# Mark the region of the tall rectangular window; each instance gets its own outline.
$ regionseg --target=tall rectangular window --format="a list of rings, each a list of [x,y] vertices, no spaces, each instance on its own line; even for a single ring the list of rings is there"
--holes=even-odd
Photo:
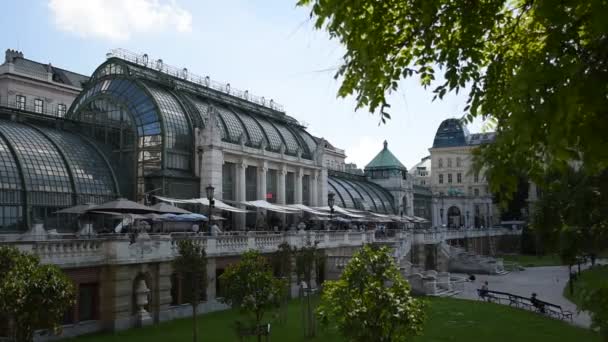
[[[459,173],[457,175],[457,183],[462,183],[462,175],[463,174]]]
[[[16,99],[17,108],[21,110],[25,110],[26,106],[26,97],[22,95],[18,95],[17,94]]]
[[[57,115],[60,117],[64,117],[67,111],[67,108],[65,104],[59,104],[57,108]]]
[[[246,201],[252,201],[257,199],[257,175],[258,169],[254,166],[248,166],[245,171],[246,193]]]
[[[227,162],[223,164],[222,171],[222,191],[223,199],[228,200],[235,200],[235,175],[236,177],[235,170],[236,172],[235,164]]]
[[[451,185],[452,181],[452,174],[450,174],[452,173],[448,174],[448,183],[450,183]]]
[[[277,176],[278,171],[273,169],[269,169],[266,174],[267,179],[266,180],[266,184],[267,188],[266,193],[266,201],[270,202],[271,203],[276,203],[277,199],[277,186],[278,174]]]
[[[443,179],[444,181],[443,177],[443,174],[439,174],[439,184],[443,184]]]
[[[293,204],[295,201],[295,173],[291,172],[287,172],[285,181],[286,197],[286,204]]]
[[[310,205],[310,176],[308,175],[304,175],[302,179],[302,201],[304,205]]]
[[[89,284],[79,284],[78,311],[78,320],[83,321],[94,320],[98,318],[98,284],[94,283]]]
[[[479,189],[475,188],[474,191],[474,196],[477,196],[475,197],[479,196]]]
[[[43,100],[39,99],[35,99],[34,102],[34,112],[37,113],[42,113],[43,111]]]
[[[447,163],[448,168],[451,168],[452,166],[452,159],[450,158],[448,158]]]
[[[479,175],[476,171],[474,175],[474,183],[478,183],[479,181]]]

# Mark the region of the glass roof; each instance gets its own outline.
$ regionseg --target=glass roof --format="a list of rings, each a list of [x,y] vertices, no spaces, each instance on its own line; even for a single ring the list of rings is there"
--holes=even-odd
[[[257,120],[264,130],[269,140],[269,146],[271,150],[276,151],[280,150],[283,143],[281,136],[277,130],[266,118],[259,117],[254,118]]]
[[[17,165],[15,160],[7,144],[0,135],[0,191],[5,190],[21,190],[22,186],[18,171]]]
[[[186,115],[181,106],[175,98],[170,92],[158,87],[146,83],[146,87],[156,102],[160,110],[162,117],[165,130],[165,145],[167,149],[176,149],[186,151],[191,150],[192,138],[190,126]]]
[[[456,119],[445,119],[440,125],[436,133],[433,144],[433,148],[463,146],[467,145],[467,138],[469,133],[466,127],[460,120]]]
[[[74,134],[45,127],[36,128],[0,119],[0,204],[9,204],[15,201],[6,197],[11,195],[10,190],[23,190],[19,174],[20,166],[28,193],[28,202],[33,205],[56,207],[74,205],[73,193],[77,195],[78,203],[91,202],[100,202],[116,196],[116,185],[109,166],[96,149],[81,138]],[[17,159],[13,158],[9,146],[15,151]]]
[[[338,194],[337,200],[339,199],[343,204],[337,204],[350,209],[360,209],[354,204],[358,201],[362,201],[363,209],[383,213],[396,213],[392,205],[391,195],[386,192],[387,191],[374,183],[367,181],[341,178],[329,175],[328,180],[329,187]]]
[[[224,123],[227,129],[228,135],[228,141],[235,143],[239,143],[242,135],[245,143],[249,143],[249,139],[247,134],[242,123],[235,113],[228,109],[222,106],[214,106],[218,113],[220,118]]]
[[[0,171],[2,181],[0,184],[11,183],[8,189],[21,190],[21,185],[18,172],[20,166],[23,172],[23,176],[29,195],[28,199],[31,204],[55,207],[73,205],[72,193],[77,195],[80,203],[89,202],[98,202],[114,197],[116,193],[116,186],[109,166],[96,149],[81,138],[74,134],[45,127],[36,128],[0,119],[0,135],[7,140],[0,139]],[[0,203],[7,203],[1,194],[8,188],[0,185]],[[18,157],[16,161],[10,153],[9,144],[13,149]]]
[[[300,146],[298,141],[296,137],[294,135],[286,126],[281,123],[276,123],[275,121],[274,125],[278,130],[283,138],[286,144],[287,151],[286,152],[290,154],[296,154]]]
[[[251,116],[243,113],[243,112],[236,109],[232,108],[232,111],[236,113],[243,123],[244,123],[245,127],[249,134],[251,145],[256,146],[261,146],[262,142],[267,142],[266,136],[258,122],[254,120]]]
[[[86,194],[104,196],[111,198],[114,194],[114,181],[107,163],[97,151],[90,145],[75,135],[47,128],[40,128],[42,132],[62,150],[73,175],[77,194]]]

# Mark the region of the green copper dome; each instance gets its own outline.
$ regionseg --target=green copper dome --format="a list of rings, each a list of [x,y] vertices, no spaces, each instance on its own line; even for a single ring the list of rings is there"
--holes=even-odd
[[[393,169],[408,170],[393,154],[387,147],[388,144],[386,140],[384,142],[384,148],[374,157],[372,161],[365,166],[365,169],[367,170],[376,169],[374,170],[385,169]]]

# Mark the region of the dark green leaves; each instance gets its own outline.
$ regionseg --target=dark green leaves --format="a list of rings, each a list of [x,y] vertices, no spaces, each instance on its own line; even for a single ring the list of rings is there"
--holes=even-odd
[[[604,19],[608,9],[606,1],[567,1],[497,0],[467,1],[437,0],[386,0],[382,1],[300,0],[298,6],[311,6],[311,16],[316,19],[317,28],[322,28],[345,46],[346,52],[336,76],[342,80],[338,96],[355,95],[358,107],[380,115],[380,122],[385,124],[388,117],[387,95],[397,89],[400,80],[418,76],[422,87],[431,87],[433,99],[443,99],[448,93],[468,90],[468,100],[462,116],[471,121],[478,117],[494,119],[500,138],[493,147],[480,154],[480,160],[487,168],[496,169],[505,165],[492,163],[505,158],[514,160],[532,180],[540,180],[539,170],[546,165],[552,168],[574,159],[584,162],[587,171],[593,174],[608,168],[608,88],[608,21]],[[510,184],[516,183],[508,173],[497,170],[492,182]],[[499,152],[499,157],[488,157]]]
[[[322,297],[322,301],[317,311],[320,320],[323,324],[335,326],[348,341],[362,342],[407,341],[413,335],[420,333],[425,319],[424,304],[421,300],[413,298],[410,293],[409,285],[401,275],[385,247],[376,250],[367,245],[355,254],[345,269],[338,281],[325,281]]]

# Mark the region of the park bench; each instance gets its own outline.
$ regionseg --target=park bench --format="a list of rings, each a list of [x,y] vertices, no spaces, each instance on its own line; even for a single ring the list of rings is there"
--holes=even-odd
[[[260,325],[252,327],[249,327],[239,321],[235,321],[235,329],[240,342],[243,342],[246,337],[259,336],[264,336],[266,342],[268,342],[270,334],[271,327],[270,323]]]
[[[494,291],[487,290],[485,291],[481,289],[477,289],[477,293],[479,298],[484,301],[497,303],[500,304],[502,298]]]
[[[482,289],[476,289],[480,300],[502,304],[503,302],[515,307],[528,310],[547,315],[547,316],[563,320],[568,319],[572,322],[573,314],[571,311],[565,310],[560,306],[555,304],[536,299],[536,303],[533,303],[530,298],[504,292],[488,290],[484,292]]]
[[[561,306],[554,304],[542,301],[541,302],[545,307],[545,313],[550,316],[555,318],[564,320],[565,319],[569,319],[571,322],[573,319],[573,314],[572,312],[568,310],[564,310]]]

